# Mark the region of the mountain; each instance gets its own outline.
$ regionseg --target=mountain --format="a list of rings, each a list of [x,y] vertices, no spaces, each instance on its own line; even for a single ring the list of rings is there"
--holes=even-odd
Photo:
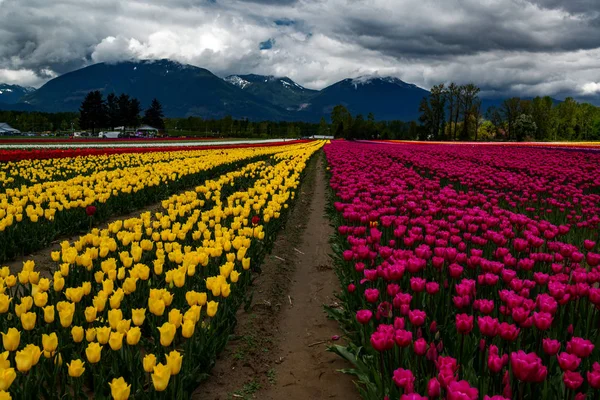
[[[0,83],[0,103],[5,104],[17,104],[22,97],[35,91],[34,88],[20,86]]]
[[[423,97],[428,96],[429,92],[412,84],[406,83],[395,77],[364,76],[354,79],[345,79],[325,88],[312,98],[309,105],[302,112],[318,116],[329,115],[334,107],[339,104],[344,105],[352,115],[362,114],[366,117],[368,113],[373,112],[377,120],[391,120],[398,119],[407,121],[417,119],[419,115],[419,104]]]
[[[305,88],[295,82],[287,77],[280,77],[249,74],[247,75],[231,75],[223,79],[228,82],[255,96],[291,111],[297,111],[303,109],[313,96],[317,95],[318,91]]]
[[[89,91],[100,90],[105,96],[111,93],[119,94],[125,93],[140,100],[142,107],[148,107],[154,97],[160,100],[166,117],[200,116],[207,118],[220,118],[228,115],[239,118],[279,120],[291,118],[285,109],[272,104],[222,80],[208,70],[167,60],[133,61],[114,63],[100,63],[71,72],[51,80],[36,91],[25,96],[22,101],[42,111],[54,112],[63,111],[77,111],[82,101]]]

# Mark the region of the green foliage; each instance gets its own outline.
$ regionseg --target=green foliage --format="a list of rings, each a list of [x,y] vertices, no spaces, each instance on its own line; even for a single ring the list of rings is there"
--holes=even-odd
[[[145,111],[145,114],[143,120],[144,123],[153,127],[161,130],[165,128],[164,116],[162,106],[156,98],[152,100],[151,106]]]
[[[102,94],[98,91],[92,91],[87,94],[80,107],[80,125],[82,129],[89,129],[94,133],[101,127],[105,126],[106,120],[106,114],[105,103]]]

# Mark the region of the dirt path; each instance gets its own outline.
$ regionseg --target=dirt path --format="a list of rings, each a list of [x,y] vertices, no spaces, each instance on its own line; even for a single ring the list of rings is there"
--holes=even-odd
[[[284,231],[279,234],[271,256],[265,260],[262,273],[257,280],[251,309],[247,312],[240,311],[235,340],[230,342],[214,368],[211,377],[197,389],[194,399],[213,400],[236,399],[293,400],[332,399],[360,399],[350,377],[336,371],[350,366],[337,356],[326,351],[326,346],[331,343],[331,337],[340,333],[336,322],[327,319],[322,305],[335,303],[334,292],[339,286],[328,255],[330,248],[328,240],[333,231],[325,215],[326,195],[326,182],[323,163],[324,154],[320,152],[316,161],[311,161],[299,200],[290,216]]]

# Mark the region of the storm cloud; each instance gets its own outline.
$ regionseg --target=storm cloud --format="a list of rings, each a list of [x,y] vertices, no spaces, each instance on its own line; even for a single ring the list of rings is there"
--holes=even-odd
[[[98,62],[117,62],[123,60],[168,58],[206,68],[222,76],[234,73],[254,73],[287,76],[308,87],[318,89],[344,78],[368,74],[391,75],[426,88],[441,82],[475,82],[489,95],[539,95],[593,97],[600,94],[600,5],[597,0],[225,0],[127,0],[0,0],[0,82],[39,86],[57,75]]]

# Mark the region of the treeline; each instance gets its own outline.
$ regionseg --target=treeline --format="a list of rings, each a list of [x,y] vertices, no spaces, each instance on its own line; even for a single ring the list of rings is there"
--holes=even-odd
[[[366,118],[361,114],[353,116],[346,107],[342,105],[338,105],[333,108],[331,115],[331,125],[329,128],[326,121],[323,117],[319,125],[321,130],[329,129],[330,134],[336,138],[343,138],[351,140],[358,139],[393,139],[408,140],[417,139],[421,129],[415,121],[405,122],[396,120],[392,121],[376,121],[374,113],[369,113]]]
[[[170,136],[188,135],[234,137],[255,137],[259,138],[278,137],[286,138],[303,137],[309,137],[314,135],[353,139],[372,139],[376,138],[399,139],[415,139],[420,128],[416,122],[390,121],[376,121],[372,113],[368,115],[366,119],[362,115],[352,116],[345,107],[340,105],[335,107],[331,115],[331,124],[323,117],[319,123],[302,122],[272,121],[253,122],[246,119],[234,119],[230,116],[220,119],[204,119],[199,117],[177,118],[166,119],[166,130]]]
[[[114,93],[110,93],[105,100],[100,91],[93,91],[87,94],[80,107],[79,114],[79,125],[81,129],[90,130],[94,133],[98,130],[105,128],[112,130],[116,127],[120,127],[137,128],[142,123],[147,124],[158,129],[165,129],[164,118],[161,103],[156,99],[153,100],[150,107],[145,111],[143,118],[140,117],[141,109],[139,100],[126,94],[122,94],[118,96]]]
[[[79,129],[78,121],[79,117],[78,113],[69,112],[55,113],[34,112],[22,111],[0,111],[0,122],[8,123],[10,126],[23,132],[45,132],[70,131],[73,129]]]
[[[420,105],[420,131],[416,139],[425,140],[514,140],[518,141],[529,140],[545,141],[554,140],[600,140],[600,109],[588,103],[579,103],[570,97],[559,103],[548,97],[537,97],[532,100],[515,97],[504,100],[499,106],[492,106],[486,110],[482,110],[482,101],[479,97],[480,89],[472,83],[460,86],[452,83],[446,87],[443,83],[432,88],[428,97],[423,99]]]

